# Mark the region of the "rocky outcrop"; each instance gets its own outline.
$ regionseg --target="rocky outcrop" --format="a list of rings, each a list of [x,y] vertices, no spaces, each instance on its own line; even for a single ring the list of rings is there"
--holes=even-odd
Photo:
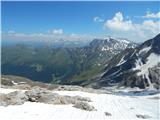
[[[8,94],[1,94],[0,104],[1,106],[16,105],[21,105],[25,103],[28,99],[28,97],[25,93],[24,95],[24,92],[18,91],[14,91],[16,92],[12,92]]]
[[[112,116],[112,114],[108,112],[105,112],[105,115],[108,116]]]
[[[86,98],[78,96],[72,96],[74,97],[68,96],[62,96],[56,93],[53,93],[50,91],[49,90],[38,87],[35,87],[30,90],[25,92],[26,96],[27,95],[29,99],[29,101],[34,102],[40,102],[50,104],[74,104],[80,101],[84,101],[88,102],[92,101],[88,98]]]
[[[54,90],[62,91],[66,91],[64,90],[69,91],[82,91],[84,88],[80,86],[66,85],[61,85]]]
[[[12,93],[6,94],[1,94],[1,98],[0,103],[1,106],[16,105],[21,105],[25,103],[26,102],[36,102],[48,104],[74,104],[74,106],[78,108],[79,106],[82,109],[90,111],[92,111],[94,107],[89,105],[87,102],[91,102],[90,98],[77,96],[63,96],[56,93],[54,93],[46,89],[42,88],[35,86],[37,87],[34,87],[30,90],[24,92],[20,91],[10,92]]]
[[[78,108],[84,110],[91,111],[95,111],[96,109],[92,106],[85,102],[78,102],[72,107]]]
[[[144,115],[138,114],[135,116],[140,119],[148,119],[152,117],[148,115]]]
[[[49,84],[35,81],[33,81],[27,78],[13,75],[2,75],[1,78],[1,85],[6,88],[8,87],[11,88],[16,89],[29,90],[33,87],[35,86],[39,86],[40,88],[44,88],[49,90],[53,90],[58,88],[60,85],[53,84]]]

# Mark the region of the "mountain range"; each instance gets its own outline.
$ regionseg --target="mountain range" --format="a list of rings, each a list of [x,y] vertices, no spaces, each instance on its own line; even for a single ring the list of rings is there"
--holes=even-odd
[[[47,82],[62,84],[80,84],[88,82],[88,81],[96,76],[100,73],[102,72],[105,67],[105,64],[115,55],[127,48],[133,48],[138,45],[125,39],[120,39],[109,37],[108,38],[102,39],[95,39],[85,46],[73,47],[62,47],[57,46],[57,47],[50,45],[38,46],[22,44],[19,44],[7,46],[3,46],[3,43],[2,46],[2,74],[6,74],[22,76],[29,78],[33,80]]]
[[[159,88],[160,82],[160,34],[157,35],[157,36],[152,39],[146,41],[140,45],[134,48],[126,49],[120,53],[116,55],[110,60],[106,66],[104,72],[91,84],[96,87],[109,86],[120,86],[135,87],[144,88],[148,87],[153,88]]]
[[[38,81],[57,84],[65,84],[89,86],[96,88],[111,86],[120,86],[146,88],[159,88],[160,82],[160,33],[157,36],[151,39],[146,41],[140,45],[129,41],[125,39],[117,39],[110,37],[102,39],[95,39],[86,46],[80,47],[53,47],[52,45],[48,46],[30,46],[23,44],[19,44],[12,46],[2,46],[2,74],[7,75],[16,75],[26,77],[35,81]]]

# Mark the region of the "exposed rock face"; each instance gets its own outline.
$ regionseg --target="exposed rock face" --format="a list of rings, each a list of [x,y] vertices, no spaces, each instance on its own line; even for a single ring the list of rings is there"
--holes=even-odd
[[[51,104],[74,104],[79,101],[85,101],[89,102],[92,101],[88,98],[86,98],[78,96],[72,96],[74,97],[66,96],[62,96],[56,93],[52,93],[52,92],[43,88],[38,87],[34,87],[30,90],[25,92],[26,96],[27,95],[29,99],[29,101],[34,102],[41,102]]]
[[[148,119],[152,117],[148,115],[142,115],[138,114],[137,116],[136,114],[137,118],[144,119]]]
[[[0,104],[2,106],[15,105],[19,105],[24,104],[24,101],[25,103],[28,99],[28,96],[23,93],[25,92],[18,91],[14,91],[16,92],[12,92],[8,94],[3,94],[1,95]]]
[[[0,94],[1,95],[0,104],[2,106],[15,105],[19,105],[23,104],[28,101],[31,102],[37,102],[49,104],[74,104],[78,107],[79,106],[85,110],[93,111],[92,110],[92,108],[95,108],[91,106],[86,102],[91,102],[91,100],[90,99],[86,97],[74,96],[73,97],[69,96],[63,96],[56,93],[52,93],[52,92],[46,89],[38,87],[33,87],[32,89],[24,92],[20,91],[10,92],[12,93],[6,94]],[[81,103],[82,102],[84,103]]]
[[[2,85],[7,88],[7,86],[10,88],[16,89],[29,90],[33,87],[35,86],[39,86],[41,88],[45,88],[49,90],[57,89],[59,86],[60,85],[50,84],[44,83],[30,80],[30,79],[23,77],[12,75],[2,75],[1,78],[1,85]]]
[[[92,86],[98,87],[109,86],[120,86],[139,87],[139,88],[154,87],[159,88],[160,84],[160,34],[156,36],[156,37],[145,42],[139,46],[133,49],[127,49],[118,54],[109,61],[107,65],[103,74],[101,74],[97,80],[93,82]]]
[[[72,86],[66,85],[62,85],[64,86],[60,85],[56,90],[61,91],[62,90],[63,91],[67,90],[65,91],[75,91],[82,90],[85,89],[80,86],[76,86],[70,85]]]
[[[95,111],[96,109],[92,106],[85,102],[78,102],[72,107],[78,108],[84,110],[91,111]]]
[[[12,86],[19,85],[23,85],[23,87],[25,83],[26,85],[26,83],[31,85],[33,82],[30,80],[26,78],[18,76],[8,75],[2,75],[1,78],[1,84],[7,86]]]
[[[156,84],[160,84],[160,64],[159,62],[158,66],[152,67],[154,68],[149,69],[150,77],[151,79],[155,81]]]
[[[105,112],[105,115],[108,116],[112,116],[111,113],[107,112]]]

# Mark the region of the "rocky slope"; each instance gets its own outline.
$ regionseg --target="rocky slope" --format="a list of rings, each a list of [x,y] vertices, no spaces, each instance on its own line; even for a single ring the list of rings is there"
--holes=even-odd
[[[96,87],[109,86],[115,86],[113,85],[120,86],[124,86],[135,87],[144,88],[149,87],[153,88],[154,87],[159,88],[160,82],[160,34],[157,35],[157,36],[152,39],[148,40],[139,46],[133,49],[127,49],[118,54],[110,60],[106,66],[104,73],[99,76],[99,77],[92,85]]]

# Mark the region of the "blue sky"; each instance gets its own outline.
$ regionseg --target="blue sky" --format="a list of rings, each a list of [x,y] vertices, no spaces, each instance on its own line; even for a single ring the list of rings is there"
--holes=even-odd
[[[142,41],[149,38],[155,36],[159,31],[158,27],[159,25],[159,8],[160,2],[50,2],[21,2],[2,2],[2,32],[5,33],[4,37],[2,36],[3,39],[19,39],[36,39],[36,34],[39,40],[40,35],[44,40],[46,36],[48,39],[53,36],[57,39],[61,37],[65,38],[66,37],[74,36],[75,40],[77,37],[84,39],[92,39],[92,37],[104,37],[108,35],[118,37],[122,37],[127,38],[134,41],[138,41],[138,40]]]

